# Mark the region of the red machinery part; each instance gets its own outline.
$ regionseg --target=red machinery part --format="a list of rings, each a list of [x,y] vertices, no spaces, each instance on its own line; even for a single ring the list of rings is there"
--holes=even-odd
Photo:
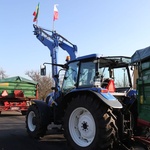
[[[150,127],[150,122],[140,119],[138,119],[138,126],[145,126]]]
[[[6,101],[5,103],[4,101],[4,110],[7,110],[5,111],[10,110],[12,109],[10,108],[18,108],[18,110],[27,110],[27,106],[26,101],[20,102],[10,102]]]
[[[14,96],[17,97],[24,97],[24,94],[22,90],[14,90]]]
[[[146,137],[138,136],[134,136],[134,139],[147,145],[150,145],[150,137]]]

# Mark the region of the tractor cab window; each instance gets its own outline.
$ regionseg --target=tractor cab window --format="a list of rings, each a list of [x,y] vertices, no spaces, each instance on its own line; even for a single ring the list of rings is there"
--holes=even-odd
[[[79,87],[89,87],[93,86],[94,79],[96,70],[95,63],[91,62],[82,62],[80,67],[79,78]]]
[[[65,74],[63,83],[62,87],[62,91],[63,93],[67,93],[68,92],[76,87],[78,71],[79,62],[73,62],[69,64]]]
[[[125,67],[123,68],[111,68],[111,69],[108,67],[104,67],[106,68],[100,68],[99,71],[102,75],[103,77],[103,81],[102,85],[106,84],[106,80],[107,81],[111,80],[109,79],[114,80],[115,86],[117,88],[124,87],[128,87],[130,86],[130,82],[129,81],[127,69]],[[103,85],[102,87],[104,87]]]

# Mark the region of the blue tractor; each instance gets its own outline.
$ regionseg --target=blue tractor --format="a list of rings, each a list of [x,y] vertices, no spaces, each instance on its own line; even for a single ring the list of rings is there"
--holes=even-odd
[[[52,60],[51,64],[52,66],[52,73],[55,83],[55,87],[52,88],[53,92],[48,95],[45,101],[39,100],[33,100],[30,105],[26,117],[26,127],[29,135],[34,138],[38,138],[45,135],[49,124],[60,125],[63,133],[67,141],[69,149],[78,150],[99,150],[120,149],[124,149],[128,150],[134,147],[131,145],[133,136],[137,131],[136,123],[137,117],[137,108],[136,91],[132,89],[132,80],[130,75],[132,71],[132,66],[130,69],[131,57],[118,56],[104,57],[93,54],[80,57],[76,57],[77,47],[62,36],[54,31],[50,31],[34,25],[34,33],[39,40],[46,46],[49,48]],[[57,64],[57,52],[58,46],[69,53],[70,60],[63,64]],[[59,75],[58,66],[62,68],[65,72],[62,85],[59,84]],[[46,71],[46,66],[44,62],[41,72],[44,75]]]

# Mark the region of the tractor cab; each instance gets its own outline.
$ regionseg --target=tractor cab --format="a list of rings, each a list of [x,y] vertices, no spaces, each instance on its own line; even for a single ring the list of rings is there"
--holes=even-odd
[[[104,88],[115,95],[119,95],[119,93],[124,95],[130,90],[132,86],[132,82],[130,77],[131,71],[129,67],[130,65],[130,57],[119,56],[111,57],[97,57],[97,55],[87,55],[89,56],[80,57],[74,60],[69,62],[68,65],[64,79],[62,90],[63,93],[66,93],[74,89],[93,88],[93,87],[100,88]]]

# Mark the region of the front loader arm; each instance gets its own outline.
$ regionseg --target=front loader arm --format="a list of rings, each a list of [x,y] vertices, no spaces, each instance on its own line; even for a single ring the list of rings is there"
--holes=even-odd
[[[34,33],[38,39],[42,42],[42,44],[48,47],[51,52],[52,50],[52,49],[56,47],[60,47],[64,50],[67,51],[70,56],[71,60],[72,60],[76,58],[77,46],[73,44],[65,38],[59,34],[54,31],[52,31],[45,29],[39,27],[35,25],[33,25],[35,30],[34,29]],[[51,35],[50,35],[46,32],[45,31],[51,32]]]
[[[36,35],[37,39],[44,45],[48,47],[50,51],[52,64],[57,64],[57,52],[59,47],[60,47],[64,50],[67,51],[70,57],[70,60],[72,60],[76,58],[77,46],[73,44],[66,39],[62,36],[54,31],[52,31],[45,29],[42,28],[37,26],[38,25],[33,25],[34,29],[34,35]],[[58,74],[58,70],[57,65],[52,65],[52,77],[54,78],[56,90],[57,89],[59,88],[59,80],[57,74]],[[50,34],[46,33],[48,32],[52,33]]]

